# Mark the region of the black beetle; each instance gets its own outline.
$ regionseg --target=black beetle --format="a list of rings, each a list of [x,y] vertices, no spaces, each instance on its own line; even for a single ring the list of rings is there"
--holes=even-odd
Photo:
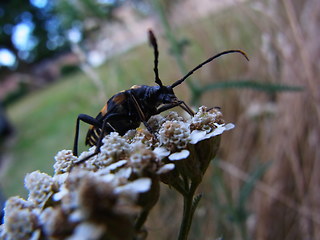
[[[103,137],[112,132],[117,132],[121,135],[123,135],[129,130],[137,128],[142,122],[148,130],[152,133],[152,130],[147,123],[150,117],[177,106],[180,107],[191,115],[195,115],[192,110],[184,101],[178,99],[173,92],[173,88],[179,85],[197,70],[214,59],[222,55],[236,52],[241,54],[248,60],[247,56],[242,50],[227,50],[211,57],[197,66],[189,72],[182,78],[169,86],[164,86],[159,78],[158,67],[158,58],[159,54],[158,50],[157,41],[152,31],[149,29],[149,41],[154,51],[154,69],[156,86],[139,85],[134,85],[129,89],[118,93],[111,97],[106,104],[95,118],[85,114],[79,114],[77,119],[75,137],[74,142],[73,153],[76,157],[78,153],[78,146],[79,128],[80,120],[91,125],[86,136],[86,145],[96,146],[95,152],[91,155],[78,161],[77,163],[82,162],[91,157],[99,153]]]

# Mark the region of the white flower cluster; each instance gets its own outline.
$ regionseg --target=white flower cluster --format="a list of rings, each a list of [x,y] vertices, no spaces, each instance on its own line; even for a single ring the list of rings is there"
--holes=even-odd
[[[159,131],[159,136],[160,142],[162,147],[164,147],[170,151],[173,152],[186,148],[187,145],[189,141],[190,135],[190,131],[189,127],[187,123],[182,121],[173,120],[171,121],[166,121],[162,126]]]
[[[208,133],[212,131],[212,130],[216,128],[217,124],[222,124],[224,123],[222,119],[222,113],[218,110],[220,109],[213,108],[208,110],[206,107],[202,106],[203,107],[200,107],[198,112],[192,118],[190,126],[191,130],[196,130],[205,131]]]
[[[73,156],[71,150],[62,150],[56,154],[54,167],[55,173],[53,177],[38,171],[27,174],[24,184],[29,192],[28,200],[17,197],[12,197],[6,202],[4,223],[0,228],[0,239],[12,240],[27,239],[117,239],[122,240],[131,239],[138,234],[145,219],[145,215],[154,206],[159,196],[159,188],[160,180],[178,189],[182,189],[179,182],[180,176],[186,177],[204,173],[203,167],[195,173],[191,171],[195,168],[193,164],[198,153],[195,147],[214,148],[209,155],[203,155],[206,159],[195,165],[206,164],[215,154],[219,141],[211,141],[215,135],[219,135],[224,131],[234,127],[230,124],[224,125],[220,110],[201,107],[194,117],[185,120],[176,113],[172,112],[166,117],[156,116],[150,119],[149,124],[153,130],[153,134],[143,129],[132,130],[123,136],[114,132],[106,136],[101,147],[101,153],[93,156],[86,161],[76,164],[79,160],[94,153],[96,147],[91,147],[88,151],[83,153],[78,157]],[[186,159],[185,165],[192,165],[187,167],[176,166],[177,162],[183,163],[182,159]],[[209,152],[204,148],[202,152]],[[179,178],[176,182],[175,177]]]
[[[54,182],[50,176],[44,173],[40,173],[39,171],[35,171],[26,175],[25,180],[25,186],[28,191],[29,189],[29,194],[28,201],[32,201],[35,205],[39,205],[41,207],[44,205],[48,198],[52,195],[53,189],[53,184]]]
[[[22,199],[18,197],[12,197],[7,200],[4,210],[5,214],[4,219],[4,223],[1,227],[0,238],[8,240],[21,239],[38,239],[39,235],[39,231],[35,231],[37,224],[37,219],[39,215],[39,211],[32,202]]]
[[[55,157],[55,163],[53,166],[54,169],[56,174],[68,172],[71,168],[73,165],[73,164],[77,159],[78,158],[74,156],[71,150],[63,150],[59,152],[58,153]]]
[[[189,156],[189,152],[187,149],[187,144],[196,144],[199,142],[221,134],[225,131],[234,128],[234,124],[225,124],[222,118],[222,114],[219,109],[213,108],[208,110],[205,106],[201,106],[198,111],[192,118],[185,120],[174,112],[170,113],[166,119],[170,119],[163,123],[159,131],[159,135],[160,147],[155,151],[163,153],[167,152],[170,160],[179,160],[187,158]]]

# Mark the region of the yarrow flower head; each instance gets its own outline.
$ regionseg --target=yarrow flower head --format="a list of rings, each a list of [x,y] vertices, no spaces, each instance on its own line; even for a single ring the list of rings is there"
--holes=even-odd
[[[162,161],[167,162],[171,162],[175,164],[175,169],[161,177],[162,181],[180,190],[186,186],[183,179],[189,179],[194,184],[199,184],[211,160],[215,156],[220,144],[220,136],[224,131],[232,129],[235,125],[231,124],[225,124],[222,118],[222,114],[218,108],[209,108],[202,106],[193,117],[188,119],[169,121],[165,122],[159,132],[160,138],[160,142],[164,142],[161,146],[170,151]],[[178,129],[171,130],[172,125],[175,125]],[[174,137],[178,135],[180,138]]]
[[[217,124],[224,124],[224,122],[222,118],[222,113],[216,108],[209,109],[203,106],[199,108],[198,112],[194,115],[190,121],[190,128],[192,131],[195,130],[206,131],[207,133],[212,131],[212,130],[216,128]]]
[[[182,121],[172,120],[171,122],[170,120],[165,122],[162,126],[159,131],[160,144],[167,149],[172,152],[178,151],[182,149],[185,149],[189,141],[190,134],[190,130],[187,123]]]
[[[21,198],[17,197],[11,197],[6,202],[4,210],[5,214],[4,219],[4,223],[2,226],[0,235],[2,239],[32,239],[32,237],[37,235],[40,233],[35,229],[38,224],[38,212],[34,204]]]
[[[73,165],[73,163],[77,161],[77,157],[74,156],[71,150],[60,150],[55,157],[55,163],[53,166],[54,169],[56,174],[68,172],[71,168]]]
[[[186,194],[188,190],[200,183],[209,163],[216,153],[220,142],[220,135],[225,131],[233,128],[234,124],[225,124],[219,109],[213,108],[200,107],[194,117],[184,118],[172,111],[165,117],[158,115],[151,118],[148,122],[152,132],[142,128],[128,131],[123,137],[114,131],[103,139],[99,154],[93,155],[97,147],[92,147],[78,156],[74,156],[70,150],[62,150],[55,155],[54,173],[52,177],[44,173],[36,171],[26,175],[25,185],[29,193],[27,200],[16,197],[11,198],[6,202],[4,222],[0,229],[1,239],[111,239],[119,240],[145,239],[144,223],[149,212],[156,203],[159,197],[159,185],[161,181],[171,186],[182,194]],[[77,164],[77,160],[90,156],[87,160]]]
[[[39,172],[40,171],[35,171],[31,173],[26,175],[25,180],[25,186],[29,191],[29,195],[28,200],[33,202],[41,207],[45,204],[46,200],[52,195],[54,184],[52,177],[47,174]]]

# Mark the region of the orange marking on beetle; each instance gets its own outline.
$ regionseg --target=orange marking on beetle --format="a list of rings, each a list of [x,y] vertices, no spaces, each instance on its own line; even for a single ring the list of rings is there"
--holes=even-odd
[[[118,94],[112,99],[115,104],[121,104],[126,98],[125,94],[123,93],[119,93],[121,94]]]
[[[141,85],[134,85],[130,88],[133,89],[137,89],[141,87]]]
[[[108,110],[108,104],[105,104],[103,108],[102,108],[100,112],[101,112],[102,116],[105,116]]]

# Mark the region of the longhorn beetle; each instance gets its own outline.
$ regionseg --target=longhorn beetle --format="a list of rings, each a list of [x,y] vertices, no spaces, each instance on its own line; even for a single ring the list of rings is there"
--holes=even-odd
[[[78,161],[77,164],[86,160],[100,152],[103,137],[112,132],[117,132],[121,135],[124,135],[128,130],[137,128],[142,122],[151,134],[153,132],[147,122],[151,116],[159,114],[164,111],[179,106],[193,117],[194,113],[188,105],[183,101],[178,99],[174,94],[173,89],[184,81],[197,70],[201,68],[202,66],[223,55],[231,53],[240,53],[248,60],[249,60],[246,54],[241,50],[226,50],[211,57],[194,68],[179,80],[168,86],[164,86],[159,76],[158,67],[158,57],[159,55],[157,42],[156,38],[151,30],[149,30],[149,40],[154,52],[154,70],[156,86],[136,85],[133,86],[129,89],[118,93],[111,97],[106,104],[95,118],[85,114],[79,114],[76,123],[76,129],[74,142],[73,153],[76,157],[78,154],[78,148],[79,126],[81,121],[91,125],[86,136],[85,145],[96,146],[95,152],[89,156]]]

